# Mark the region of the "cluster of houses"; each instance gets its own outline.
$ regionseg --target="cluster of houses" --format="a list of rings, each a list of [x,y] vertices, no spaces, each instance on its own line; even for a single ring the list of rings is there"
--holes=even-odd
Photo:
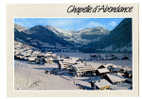
[[[14,54],[14,58],[20,60],[27,61],[31,63],[39,64],[50,63],[53,61],[53,58],[56,58],[56,54],[51,53],[53,52],[43,53],[39,50],[32,47],[19,42],[16,42],[15,40],[15,47]]]
[[[95,65],[96,66],[88,64],[80,58],[72,57],[59,57],[55,54],[51,52],[45,53],[43,53],[37,49],[33,48],[30,46],[15,41],[15,46],[14,55],[15,59],[17,59],[27,61],[33,63],[39,64],[50,63],[56,63],[58,67],[55,69],[49,71],[45,71],[45,73],[54,74],[59,74],[59,72],[63,71],[67,71],[66,73],[70,74],[71,75],[76,78],[79,78],[88,77],[88,79],[86,81],[91,89],[98,89],[102,90],[107,89],[113,89],[115,85],[120,84],[124,84],[122,83],[128,84],[130,85],[130,89],[132,89],[132,70],[124,67],[117,66],[113,64],[109,64]],[[114,59],[118,58],[114,55],[109,55],[111,56],[107,56],[107,59]],[[99,59],[103,56],[97,55],[91,55],[91,57]],[[126,56],[121,59],[129,59]],[[80,83],[79,85],[82,85],[83,83],[82,84]],[[76,82],[75,84],[78,85]],[[84,88],[83,86],[82,88]]]
[[[120,84],[129,84],[130,86],[129,90],[130,89],[132,88],[132,70],[124,67],[123,68],[112,64],[105,64],[96,66],[92,66],[87,64],[84,64],[86,63],[80,60],[82,59],[76,58],[71,57],[71,58],[64,59],[60,60],[59,61],[58,63],[60,68],[58,69],[63,70],[65,70],[66,69],[73,76],[79,78],[88,77],[90,78],[86,81],[89,83],[90,83],[90,88],[93,89],[102,89],[100,90],[109,89],[113,89],[115,85]]]
[[[84,90],[87,85],[91,88],[89,89],[98,89],[102,90],[107,89],[116,89],[113,87],[116,87],[118,83],[119,84],[128,84],[129,86],[128,90],[129,89],[132,89],[132,70],[128,68],[117,66],[113,64],[111,64],[95,65],[95,66],[87,64],[79,58],[73,57],[69,57],[67,58],[61,58],[55,61],[58,65],[58,69],[54,69],[54,72],[51,69],[50,73],[54,73],[57,75],[64,71],[64,74],[66,70],[67,72],[66,73],[70,74],[74,77],[76,78],[80,78],[81,80],[85,80],[82,78],[87,77],[89,78],[85,81],[86,83],[80,81],[75,85],[81,85],[85,84],[82,88]],[[86,84],[87,82],[89,84]],[[81,84],[78,84],[79,83]]]

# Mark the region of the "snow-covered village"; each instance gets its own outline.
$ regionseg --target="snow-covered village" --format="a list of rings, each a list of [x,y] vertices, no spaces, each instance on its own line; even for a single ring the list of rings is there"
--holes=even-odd
[[[97,20],[103,22],[102,20],[110,20],[114,22],[117,21],[113,25],[112,29],[106,29],[107,27],[99,25],[91,27],[87,27],[83,29],[76,31],[67,31],[48,25],[50,24],[45,25],[36,25],[30,28],[25,27],[20,24],[21,20],[20,18],[15,21],[14,30],[15,37],[14,38],[14,86],[16,90],[129,90],[133,89],[132,86],[133,81],[132,80],[133,76],[132,67],[132,26],[131,28],[132,23],[130,18],[114,18],[94,19],[96,20],[90,19],[86,19],[80,18],[79,24],[85,24],[82,22],[90,22],[90,20],[95,22]],[[72,19],[62,19],[61,21],[65,22]],[[60,19],[51,20],[58,22]],[[73,19],[73,21],[78,22],[77,20]],[[50,23],[50,17],[48,21]]]

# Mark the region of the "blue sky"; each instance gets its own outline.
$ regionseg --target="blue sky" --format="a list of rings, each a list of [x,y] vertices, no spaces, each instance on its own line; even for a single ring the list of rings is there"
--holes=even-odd
[[[15,18],[14,22],[17,24],[21,25],[27,28],[34,27],[32,26],[39,25],[43,25],[43,26],[47,25],[54,26],[54,27],[69,31],[76,31],[86,28],[90,28],[100,26],[105,28],[109,30],[111,30],[115,28],[124,18]]]

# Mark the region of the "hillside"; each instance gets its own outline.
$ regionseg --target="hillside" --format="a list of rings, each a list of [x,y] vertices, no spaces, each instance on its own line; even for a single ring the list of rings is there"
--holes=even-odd
[[[113,29],[110,33],[110,34],[103,37],[98,41],[92,42],[86,45],[81,48],[81,51],[88,52],[103,52],[101,51],[106,52],[104,51],[108,52],[106,51],[115,52],[131,52],[132,50],[131,46],[132,48],[132,20],[129,18],[124,19],[115,29]]]
[[[57,46],[55,47],[60,47],[73,46],[70,43],[59,37],[53,32],[46,28],[42,26],[38,25],[36,26],[35,26],[31,28],[20,32],[21,31],[18,31],[15,27],[14,31],[15,35],[15,40],[18,41],[23,42],[21,43],[26,43],[26,44],[37,48],[52,47],[50,46],[54,47]]]

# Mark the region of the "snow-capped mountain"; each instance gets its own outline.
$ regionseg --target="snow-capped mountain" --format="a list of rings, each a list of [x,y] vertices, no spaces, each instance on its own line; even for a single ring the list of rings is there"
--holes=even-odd
[[[111,31],[108,30],[102,27],[86,28],[83,29],[79,31],[66,31],[52,26],[46,25],[48,26],[37,25],[33,27],[27,29],[24,27],[20,25],[15,24],[14,26],[15,40],[20,42],[28,44],[28,45],[40,48],[53,47],[60,47],[58,48],[66,47],[76,49],[78,49],[83,52],[103,52],[101,51],[110,52],[131,52],[132,50],[132,21],[130,18],[126,18],[114,29]]]
[[[22,26],[18,24],[14,24],[14,28],[18,30],[20,32],[26,30],[27,28]]]
[[[67,41],[73,42],[79,44],[86,44],[92,41],[97,41],[102,37],[105,35],[108,35],[109,33],[109,31],[108,30],[103,28],[103,27],[86,28],[79,31],[67,31],[57,28],[50,26],[46,25],[48,26],[45,26],[46,28],[52,31],[57,35]]]
[[[59,37],[52,31],[48,29],[43,26],[39,25],[35,26],[31,28],[20,32],[21,31],[18,31],[15,27],[15,40],[21,41],[27,44],[38,48],[49,47],[54,46],[52,47],[62,46],[60,47],[72,46],[71,43],[70,43]]]

